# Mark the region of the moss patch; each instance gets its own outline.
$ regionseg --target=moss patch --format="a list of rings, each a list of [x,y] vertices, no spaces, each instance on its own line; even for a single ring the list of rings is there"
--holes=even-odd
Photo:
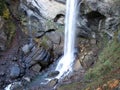
[[[11,19],[7,20],[6,20],[5,24],[4,28],[5,26],[5,33],[7,36],[7,46],[9,46],[15,34],[16,27],[14,23],[13,23]]]
[[[8,10],[6,3],[5,5],[5,0],[0,0],[0,16],[1,16],[5,19],[9,19],[10,18],[10,14],[9,9]]]

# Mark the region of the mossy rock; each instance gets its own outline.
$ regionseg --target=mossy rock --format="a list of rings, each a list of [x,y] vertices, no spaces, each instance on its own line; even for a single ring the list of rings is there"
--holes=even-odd
[[[8,47],[10,44],[12,40],[15,35],[16,27],[12,20],[10,19],[8,20],[6,20],[4,28],[5,31],[4,31],[7,36],[7,41],[6,46]]]
[[[0,0],[0,16],[1,16],[5,19],[9,19],[10,17],[10,13],[8,8],[5,2],[5,0]]]

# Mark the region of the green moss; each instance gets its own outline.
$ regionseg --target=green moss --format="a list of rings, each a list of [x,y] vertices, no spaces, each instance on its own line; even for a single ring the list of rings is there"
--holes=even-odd
[[[107,44],[107,45],[104,49],[99,56],[99,57],[98,61],[94,67],[88,70],[85,76],[86,80],[91,80],[90,84],[89,82],[87,86],[87,87],[91,87],[92,89],[90,90],[94,90],[94,88],[106,82],[110,79],[115,78],[119,78],[115,76],[118,76],[117,73],[111,73],[114,71],[118,69],[119,67],[120,69],[120,44],[117,40],[116,37],[112,42]]]
[[[5,25],[5,33],[7,36],[7,45],[8,47],[11,42],[15,34],[16,27],[14,23],[13,24],[12,20],[8,19],[10,20],[6,20]]]
[[[3,12],[3,18],[5,19],[9,19],[10,17],[10,13],[8,8],[6,7]]]
[[[5,19],[9,19],[10,15],[9,8],[8,10],[6,3],[5,5],[5,0],[0,0],[0,16],[1,16]]]
[[[47,41],[49,39],[45,36],[41,39],[40,44],[41,46],[45,48],[49,48],[48,47]]]

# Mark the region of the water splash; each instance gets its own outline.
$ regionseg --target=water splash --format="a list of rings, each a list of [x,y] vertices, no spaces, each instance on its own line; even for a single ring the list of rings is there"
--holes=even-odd
[[[67,75],[68,73],[72,71],[72,65],[75,58],[74,55],[75,39],[76,25],[77,13],[78,5],[78,1],[80,0],[67,0],[66,11],[65,26],[65,36],[64,51],[64,56],[62,58],[59,62],[56,68],[56,71],[58,71],[61,73],[55,78],[59,78],[58,79],[63,77]]]

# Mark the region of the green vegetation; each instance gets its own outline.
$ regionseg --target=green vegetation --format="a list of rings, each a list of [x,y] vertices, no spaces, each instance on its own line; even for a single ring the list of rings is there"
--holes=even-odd
[[[7,46],[10,44],[15,34],[16,27],[14,23],[13,24],[12,20],[6,20],[5,24],[6,24],[5,29],[5,33],[7,36],[7,41],[8,39],[7,43]]]
[[[88,87],[92,88],[89,90],[93,90],[97,87],[103,84],[112,79],[116,79],[120,78],[118,73],[120,73],[120,72],[116,73],[113,73],[118,70],[119,70],[120,66],[120,44],[117,40],[117,38],[115,38],[112,42],[108,43],[104,49],[99,56],[99,57],[98,61],[94,67],[88,70],[85,76],[86,76],[86,80],[90,80],[90,84],[89,82],[87,86]],[[107,88],[106,90],[108,90]]]
[[[47,44],[47,40],[48,40],[46,36],[44,36],[41,41],[41,46],[43,46],[47,48],[48,47]]]
[[[10,18],[10,14],[9,10],[6,5],[5,2],[5,0],[0,0],[0,16],[1,16],[5,19],[9,19]]]
[[[0,0],[0,15],[3,19],[4,17],[4,23],[5,21],[4,27],[4,31],[7,36],[7,39],[6,46],[9,46],[10,42],[11,43],[13,36],[14,38],[16,27],[12,20],[10,16],[10,13],[8,8],[5,2],[5,0]]]
[[[57,90],[81,90],[81,87],[83,87],[83,84],[79,82],[75,82],[77,83],[73,83],[66,85],[64,85],[58,88]]]

